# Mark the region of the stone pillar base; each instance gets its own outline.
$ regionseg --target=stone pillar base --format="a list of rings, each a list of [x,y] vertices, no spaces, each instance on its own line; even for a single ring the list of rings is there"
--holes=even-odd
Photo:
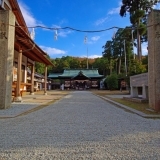
[[[131,97],[138,97],[138,88],[136,87],[131,86]]]
[[[22,97],[15,97],[13,101],[16,102],[22,102]]]

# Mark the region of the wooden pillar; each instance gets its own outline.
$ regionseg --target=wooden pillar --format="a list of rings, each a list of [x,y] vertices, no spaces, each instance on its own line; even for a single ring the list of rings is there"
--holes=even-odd
[[[47,91],[46,93],[47,89],[47,66],[45,66],[45,74],[44,87],[44,95],[47,95]]]
[[[22,66],[21,68],[22,64],[22,49],[19,49],[18,58],[18,62],[17,73],[17,77],[16,90],[16,94],[14,100],[14,101],[19,102],[23,101],[22,100],[21,93],[20,93],[21,79],[21,70]]]
[[[34,76],[35,68],[34,64],[32,64],[31,71],[31,89],[30,94],[34,95]]]

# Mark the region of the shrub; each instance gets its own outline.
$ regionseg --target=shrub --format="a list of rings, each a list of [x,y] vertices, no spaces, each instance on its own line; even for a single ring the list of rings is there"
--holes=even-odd
[[[106,80],[107,86],[109,90],[113,90],[118,88],[118,79],[117,81],[118,78],[116,74],[112,74],[108,76]]]

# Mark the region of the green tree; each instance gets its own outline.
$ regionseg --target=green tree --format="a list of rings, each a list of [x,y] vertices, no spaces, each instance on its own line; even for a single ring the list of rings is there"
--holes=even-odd
[[[143,62],[136,59],[134,61],[133,59],[131,65],[129,75],[133,75],[147,72],[146,66],[143,64],[141,63]]]
[[[109,90],[113,90],[118,88],[118,79],[117,74],[114,73],[108,76],[107,77],[105,81],[106,84],[107,82],[107,86]]]
[[[74,58],[72,58],[72,60],[70,62],[70,68],[74,69],[79,68],[80,68],[80,61],[78,59]]]
[[[48,66],[47,68],[47,72],[48,74],[52,72],[55,67],[56,64],[54,59],[50,59],[51,63],[52,61],[53,66]]]
[[[117,65],[116,68],[116,73],[120,74],[122,70],[123,73],[122,67],[123,69],[123,66],[121,67],[122,64],[125,65],[124,62],[125,64],[125,59],[127,59],[127,66],[131,65],[130,64],[130,60],[131,56],[133,53],[132,36],[130,30],[128,30],[129,27],[124,28],[126,29],[118,29],[115,35],[115,37],[113,41],[113,56],[116,61],[118,61],[118,73],[117,70]]]
[[[101,47],[105,50],[102,52],[103,57],[106,57],[110,62],[110,60],[112,56],[112,41],[107,41],[105,45]]]
[[[80,68],[86,69],[87,67],[87,59],[85,59],[81,61],[80,64]]]
[[[37,62],[35,62],[35,70],[37,73],[44,74],[45,72],[45,65],[41,63]]]
[[[148,72],[148,55],[146,55],[146,57],[145,55],[143,59],[142,57],[142,63],[146,69],[146,72]]]
[[[139,59],[140,61],[142,56],[141,50],[141,46],[142,38],[143,34],[145,38],[143,39],[146,39],[146,26],[145,28],[146,20],[146,16],[148,12],[152,9],[153,5],[157,4],[160,1],[156,0],[122,0],[122,5],[120,10],[120,14],[122,17],[126,16],[127,12],[130,14],[130,21],[134,28],[137,28],[134,34],[134,35],[138,35],[136,36],[137,42],[137,52]]]
[[[105,75],[107,74],[107,70],[108,70],[110,65],[108,59],[104,57],[100,57],[102,58],[96,58],[94,64],[93,62],[93,67],[96,68],[98,68],[99,73]]]
[[[105,45],[103,46],[104,50],[102,53],[103,53],[103,57],[108,59],[109,66],[110,72],[108,73],[112,74],[112,72],[116,72],[118,74],[125,72],[126,70],[128,71],[129,71],[131,60],[132,54],[133,56],[133,52],[132,35],[131,30],[127,29],[130,27],[126,27],[125,29],[118,29],[112,41],[107,41]],[[125,67],[126,65],[127,69],[125,69],[124,65]]]

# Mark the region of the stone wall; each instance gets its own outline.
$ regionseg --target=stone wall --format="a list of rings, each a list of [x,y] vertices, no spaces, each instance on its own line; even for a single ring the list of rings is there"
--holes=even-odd
[[[139,87],[141,87],[145,85],[146,86],[148,86],[148,73],[145,73],[136,75],[130,77],[130,86]]]
[[[131,92],[131,97],[139,97],[138,92],[138,87],[142,87],[142,97],[143,99],[147,99],[148,101],[148,73],[142,73],[144,74],[133,75],[135,76],[130,76],[130,80]]]

